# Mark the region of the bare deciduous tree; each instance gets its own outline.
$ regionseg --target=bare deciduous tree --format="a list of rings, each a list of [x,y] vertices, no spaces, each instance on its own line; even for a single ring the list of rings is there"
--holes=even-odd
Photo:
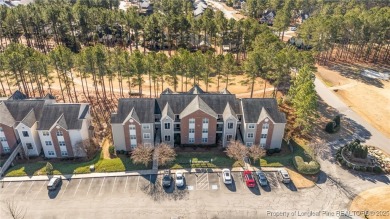
[[[248,156],[254,160],[254,161],[258,160],[262,157],[265,156],[266,152],[263,148],[258,145],[253,145],[249,148],[248,152]]]
[[[6,200],[4,201],[5,205],[6,211],[10,214],[13,219],[21,219],[25,218],[26,210],[20,206],[13,200]]]
[[[167,144],[163,143],[161,143],[155,148],[156,158],[157,156],[158,165],[163,166],[175,160],[176,154],[176,153],[172,147]]]
[[[144,164],[146,167],[152,160],[153,148],[148,146],[143,146],[145,145],[139,144],[131,153],[131,159],[132,159],[134,164]]]
[[[227,148],[225,152],[226,152],[227,156],[233,159],[238,161],[239,160],[243,160],[248,154],[248,148],[239,141],[230,141]]]
[[[75,156],[83,156],[84,154],[89,158],[94,155],[98,148],[98,144],[99,145],[96,138],[90,138],[92,139],[87,139],[77,142],[75,146],[75,152],[76,152]]]

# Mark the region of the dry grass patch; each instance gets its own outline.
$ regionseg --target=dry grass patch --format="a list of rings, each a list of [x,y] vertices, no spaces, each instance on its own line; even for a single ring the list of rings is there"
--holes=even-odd
[[[316,177],[312,176],[306,176],[302,175],[294,170],[292,169],[287,169],[287,170],[289,173],[290,177],[296,188],[301,189],[306,188],[310,188],[314,186],[315,185],[314,181],[316,180]]]
[[[379,187],[367,190],[359,194],[352,202],[349,209],[351,211],[366,211],[374,213],[379,212],[388,213],[383,216],[379,215],[369,215],[366,217],[370,219],[379,218],[389,218],[390,216],[389,214],[390,210],[390,187],[388,186],[382,186],[384,187]]]

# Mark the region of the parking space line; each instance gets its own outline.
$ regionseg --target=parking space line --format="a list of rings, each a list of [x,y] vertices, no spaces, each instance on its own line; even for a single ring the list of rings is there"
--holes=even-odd
[[[126,178],[126,180],[124,188],[124,193],[126,191],[128,179],[128,175]]]
[[[137,184],[136,189],[136,191],[138,191],[138,187],[140,176],[138,176]]]
[[[43,181],[43,183],[39,190],[35,196],[34,198],[36,198],[40,192],[41,192],[43,188],[46,183],[46,181]]]
[[[103,181],[98,194],[100,195],[101,193],[102,188],[104,184],[104,183],[106,176],[105,178],[104,176]]]
[[[62,197],[66,191],[69,184],[70,184],[70,180],[68,180],[68,182],[63,192],[60,197]]]
[[[207,187],[208,191],[210,189],[209,186],[210,188],[209,181],[209,176],[208,178],[209,173],[206,173],[207,181]]]
[[[10,181],[4,188],[4,181],[2,182],[3,186],[4,189],[0,191],[5,191],[11,183]]]
[[[77,186],[73,196],[75,196],[81,183],[82,179],[82,177],[79,182],[78,186]]]
[[[16,194],[21,185],[24,181],[22,181],[17,188],[14,193],[14,196]]]
[[[27,200],[27,194],[31,189],[33,185],[35,182],[34,180],[31,185],[27,191],[26,191],[24,195]]]
[[[94,179],[93,177],[92,179],[88,189],[86,196],[88,196],[92,183]]]
[[[112,189],[111,193],[113,193],[114,190],[117,177],[115,177]]]
[[[275,180],[277,181],[275,181],[277,185],[278,188],[281,188],[277,174],[275,172],[273,173],[275,177]]]

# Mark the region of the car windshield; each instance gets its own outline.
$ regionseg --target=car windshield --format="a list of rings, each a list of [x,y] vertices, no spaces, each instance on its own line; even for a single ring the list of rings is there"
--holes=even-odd
[[[181,176],[177,176],[177,180],[182,180],[183,177]]]
[[[252,180],[253,178],[251,174],[248,174],[247,176],[249,180]]]
[[[287,174],[283,174],[283,177],[288,178],[289,178],[289,175]]]
[[[169,180],[170,178],[170,176],[168,175],[164,175],[163,179],[165,180]]]

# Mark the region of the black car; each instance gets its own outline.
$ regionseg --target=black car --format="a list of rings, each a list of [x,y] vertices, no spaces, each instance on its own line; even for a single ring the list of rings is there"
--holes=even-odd
[[[165,170],[164,173],[162,181],[162,186],[165,187],[169,187],[171,186],[172,178],[170,172],[170,170]]]

